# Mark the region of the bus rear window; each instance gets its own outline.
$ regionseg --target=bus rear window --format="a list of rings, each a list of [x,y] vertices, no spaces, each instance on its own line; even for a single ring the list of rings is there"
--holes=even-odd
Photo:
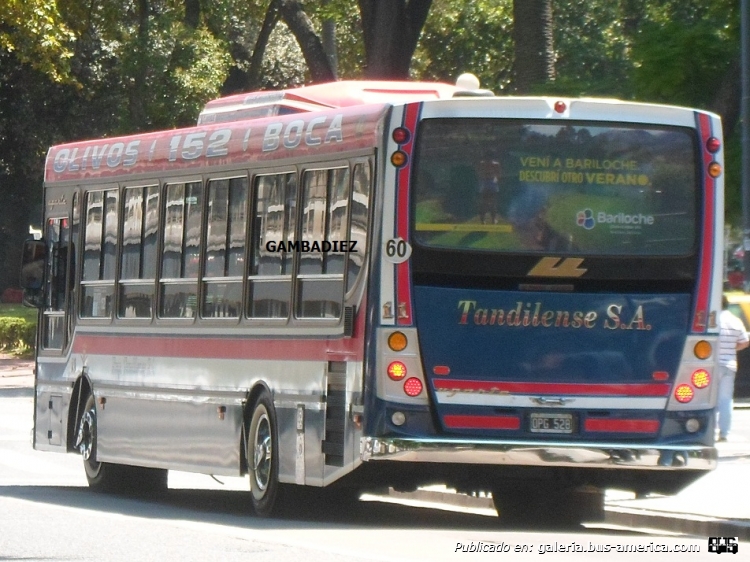
[[[683,256],[693,253],[696,229],[696,194],[698,182],[693,130],[680,128],[581,123],[533,123],[514,120],[462,119],[431,119],[422,121],[417,138],[416,156],[413,177],[415,241],[434,248],[519,253],[549,252],[594,255],[634,255]]]

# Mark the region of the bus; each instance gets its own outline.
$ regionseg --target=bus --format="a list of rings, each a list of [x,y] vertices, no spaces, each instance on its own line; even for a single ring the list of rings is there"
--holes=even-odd
[[[716,467],[715,430],[717,318],[722,287],[723,155],[721,124],[717,115],[695,109],[604,99],[496,96],[486,90],[428,82],[344,81],[278,91],[240,94],[207,103],[194,127],[52,146],[45,167],[43,240],[28,241],[22,271],[25,301],[40,308],[36,369],[34,449],[81,454],[90,488],[108,491],[165,489],[168,469],[247,478],[254,512],[267,517],[307,495],[350,500],[367,490],[410,490],[439,483],[463,493],[488,492],[505,520],[578,520],[603,514],[603,489],[614,488],[641,493],[674,493]]]

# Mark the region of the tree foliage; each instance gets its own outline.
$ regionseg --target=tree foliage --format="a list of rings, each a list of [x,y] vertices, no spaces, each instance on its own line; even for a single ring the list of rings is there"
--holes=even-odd
[[[331,78],[404,78],[451,81],[464,72],[477,73],[483,86],[499,93],[530,91],[540,94],[593,95],[704,107],[721,113],[727,135],[727,201],[739,201],[739,161],[735,126],[739,116],[739,12],[736,0],[411,0],[98,0],[0,0],[0,237],[0,261],[12,265],[0,273],[0,289],[14,285],[21,239],[25,236],[29,222],[38,222],[44,156],[49,145],[72,140],[181,126],[193,123],[204,102],[217,96],[246,90],[280,88]],[[336,68],[322,47],[324,25],[335,26]],[[522,9],[530,10],[525,20],[519,14]],[[523,48],[533,56],[524,62]]]
[[[18,60],[45,74],[52,80],[58,82],[67,79],[69,71],[69,60],[72,55],[71,46],[76,37],[62,17],[54,0],[0,0],[0,49],[10,53],[14,53]]]
[[[505,0],[476,0],[470,3],[459,0],[435,0],[421,37],[419,46],[412,62],[411,75],[415,78],[453,82],[462,72],[472,72],[478,77],[483,87],[499,92],[507,90],[510,84],[512,59],[508,55],[514,49],[511,35],[513,24],[511,5]]]

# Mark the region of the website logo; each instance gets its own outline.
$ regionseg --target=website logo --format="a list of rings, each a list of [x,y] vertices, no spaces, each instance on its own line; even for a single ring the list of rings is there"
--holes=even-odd
[[[724,552],[736,554],[738,551],[738,537],[708,537],[708,551],[719,554]]]
[[[577,215],[577,222],[578,226],[585,228],[586,230],[590,230],[594,228],[595,224],[594,214],[591,209],[585,209],[578,212]]]

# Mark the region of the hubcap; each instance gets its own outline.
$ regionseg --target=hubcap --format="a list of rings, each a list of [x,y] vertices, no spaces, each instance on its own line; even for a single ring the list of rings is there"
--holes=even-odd
[[[95,412],[91,410],[87,410],[83,415],[80,422],[77,436],[76,445],[80,453],[85,461],[89,461],[92,455],[94,440],[95,416]]]
[[[272,451],[273,445],[270,430],[270,423],[267,414],[263,413],[258,421],[254,437],[253,470],[255,483],[260,490],[265,491],[269,483],[271,472]]]

